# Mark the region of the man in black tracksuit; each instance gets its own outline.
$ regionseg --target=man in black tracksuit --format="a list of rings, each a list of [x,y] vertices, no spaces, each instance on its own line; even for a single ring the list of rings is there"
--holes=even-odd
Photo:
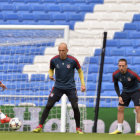
[[[128,106],[131,100],[133,101],[137,115],[137,128],[136,135],[140,135],[140,87],[139,82],[140,84],[140,78],[135,72],[128,68],[127,67],[127,61],[124,59],[120,59],[118,63],[118,70],[116,70],[113,74],[113,79],[115,90],[119,98],[118,113],[118,129],[113,132],[109,134],[121,134],[122,132],[123,123],[124,117],[124,112],[125,106]],[[123,87],[121,95],[120,92],[120,88],[119,90],[118,82],[121,82]]]

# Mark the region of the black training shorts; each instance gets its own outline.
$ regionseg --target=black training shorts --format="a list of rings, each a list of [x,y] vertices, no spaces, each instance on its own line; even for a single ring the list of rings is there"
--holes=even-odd
[[[70,89],[65,89],[67,90],[61,89],[59,89],[55,87],[53,88],[52,89],[52,90],[49,96],[49,100],[58,101],[59,101],[63,94],[66,94],[67,98],[68,96],[69,101],[74,101],[74,99],[76,103],[78,101],[77,92],[76,88]]]
[[[120,106],[128,106],[131,100],[133,101],[135,107],[136,106],[140,106],[140,91],[135,91],[137,92],[130,93],[122,92],[121,96],[123,100],[124,104],[121,104],[119,103]]]

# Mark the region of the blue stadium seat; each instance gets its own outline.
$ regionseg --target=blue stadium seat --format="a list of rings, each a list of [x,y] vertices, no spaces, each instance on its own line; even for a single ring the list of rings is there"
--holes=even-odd
[[[75,4],[79,3],[79,5],[85,3],[85,0],[72,0],[71,2]]]
[[[87,82],[87,91],[96,91],[96,83],[91,82]]]
[[[132,40],[128,39],[122,39],[118,42],[120,42],[120,47],[133,47],[132,44]]]
[[[62,20],[62,21],[65,20],[65,22],[68,18],[68,15],[64,13],[63,13],[56,12],[52,14],[52,19],[53,21],[57,20],[55,21]]]
[[[23,5],[19,4],[14,5],[16,6],[16,11],[18,12],[22,12],[20,11],[24,12],[22,11],[32,12],[33,10],[31,6],[30,5],[26,5],[22,4]]]
[[[27,13],[29,14],[19,14],[19,21],[21,22],[25,20],[30,20],[34,21],[34,19],[35,19],[33,14],[31,13],[32,14]]]
[[[50,4],[50,3],[55,4],[61,3],[59,2],[62,0],[52,0],[54,1],[50,0],[40,0],[40,2]],[[68,0],[63,0],[61,1],[65,3],[65,1],[70,1]]]
[[[114,85],[112,81],[112,83],[108,82],[102,82],[102,90],[104,91],[108,90],[106,91],[112,90],[110,91],[114,91]]]
[[[28,90],[24,89],[26,90],[23,89],[21,90],[16,90],[15,96],[16,95],[31,95],[29,96],[33,95],[37,95],[35,94],[34,93],[32,90]]]
[[[95,49],[94,56],[100,56],[101,54],[101,49]]]
[[[2,49],[1,48],[0,54],[5,55],[7,55],[11,53],[11,52],[5,49],[6,50]]]
[[[109,65],[105,64],[104,67],[103,71],[105,74],[109,73],[113,73],[114,71],[118,69],[117,65],[111,66],[113,65],[107,64]]]
[[[31,81],[45,81],[45,74],[32,74],[31,77]]]
[[[0,2],[8,4],[6,3],[11,2],[11,0],[0,0]]]
[[[32,83],[28,82],[17,82],[16,85],[16,89],[17,91],[26,90],[30,90],[34,91],[34,85]]]
[[[93,56],[95,57],[90,57],[90,64],[99,64],[100,60],[100,57],[96,56],[97,57]]]
[[[9,55],[7,54],[12,55],[18,54],[29,55],[40,55],[44,54],[45,47],[31,48],[32,47],[28,48],[29,49],[19,47],[19,49],[11,49],[9,52],[9,49],[3,49],[0,51],[0,55],[1,54],[5,55],[3,54]],[[25,60],[27,60],[26,58]]]
[[[0,81],[28,81],[28,74],[24,74],[18,73],[19,74],[13,73],[10,73],[6,74],[1,74],[0,77]]]
[[[50,94],[49,90],[36,90],[38,91],[34,92],[34,95],[49,95]]]
[[[16,91],[14,87],[13,89],[7,89],[3,91],[3,94],[6,95],[16,95]],[[4,84],[5,84],[5,83],[4,82]],[[7,86],[7,85],[6,84],[6,86]]]
[[[129,68],[136,72],[138,74],[140,74],[139,64],[135,65],[129,65]]]
[[[114,101],[116,102],[104,102],[104,101],[100,103],[100,107],[117,107],[118,106],[118,102]]]
[[[76,12],[74,13],[78,12],[77,13],[79,12],[79,8],[77,8],[77,5],[64,4],[62,5],[61,6],[61,12]]]
[[[134,39],[133,41],[132,39],[133,47],[134,48],[139,48],[140,46],[140,40],[138,39]]]
[[[114,39],[127,39],[128,37],[128,33],[126,32],[116,32],[114,36]]]
[[[60,13],[61,9],[61,5],[57,4],[59,5],[54,5],[56,4],[52,5],[46,5],[48,11],[51,12],[56,12]]]
[[[42,1],[34,0],[24,0],[24,3],[34,3],[32,4],[36,3],[40,3]]]
[[[94,3],[92,2],[97,3],[104,3],[104,0],[86,0],[86,3]]]
[[[140,49],[127,49],[126,52],[126,56],[140,56]]]
[[[104,63],[107,64],[115,64],[115,60],[116,58],[115,57],[111,57],[105,56]]]
[[[77,4],[78,10],[80,12],[93,12],[93,10],[94,6],[89,4],[90,5],[84,5],[86,4],[81,5]]]
[[[89,64],[90,61],[90,57],[85,57],[83,64],[83,65],[88,64]]]
[[[90,103],[86,102],[86,107],[92,107],[93,108],[94,107],[94,103]]]
[[[92,98],[89,98],[85,100],[88,100],[89,103],[94,103],[94,100],[96,99]]]
[[[27,56],[13,55],[14,56],[8,55],[3,55],[5,56],[0,56],[0,62],[1,64],[6,63],[18,63],[16,64],[21,63],[33,63],[33,57],[31,56]]]
[[[116,39],[114,40],[107,40],[106,43],[106,47],[117,47],[119,45],[119,41]]]
[[[35,14],[33,15],[34,17],[35,22],[36,21],[40,21],[44,20],[45,21],[49,23],[47,24],[51,24],[50,21],[51,19],[52,21],[52,17],[51,14],[45,14],[41,13],[43,14]]]
[[[97,73],[99,69],[99,66],[95,64],[90,64],[89,66],[88,73]]]
[[[86,96],[95,96],[97,92],[95,91],[86,91]]]
[[[6,55],[14,54],[12,53],[16,51],[14,50],[10,50],[9,47],[5,47],[7,48],[5,50],[2,46],[0,53],[0,54],[5,55]]]
[[[1,13],[0,16],[0,20],[2,20],[3,22],[4,18],[2,14]]]
[[[48,6],[46,5],[47,6],[43,5],[37,5],[29,4],[30,10],[30,11],[34,13],[35,12],[37,12],[38,15],[39,12],[43,13],[47,11],[48,11]]]
[[[32,56],[20,56],[20,58],[19,58],[17,63],[22,63],[26,64],[29,63],[33,63],[33,61],[34,57]]]
[[[11,80],[18,81],[28,81],[28,74],[23,74],[19,73],[21,74],[13,74]]]
[[[17,3],[15,4],[20,3],[24,4],[24,0],[13,0],[15,1],[11,0],[9,1],[13,2]]]
[[[0,58],[0,64],[7,63],[10,61],[10,56],[8,55],[3,55],[5,56],[1,55]]]
[[[73,14],[66,15],[68,16],[68,20],[71,21],[80,21],[84,20],[84,15],[82,14],[74,13],[76,14],[71,13]]]
[[[99,64],[100,60],[101,59],[97,56],[94,56],[90,57],[86,57],[84,61],[84,64]]]
[[[115,49],[110,49],[110,56],[125,56],[125,49],[123,48],[119,48],[121,49],[115,48],[117,49],[113,48]]]
[[[87,82],[91,82],[96,83],[98,79],[97,80],[98,77],[96,76],[99,76],[95,73],[91,74],[88,74],[87,81]]]
[[[11,4],[1,4],[0,7],[0,11],[10,11],[14,12],[16,10],[15,5]]]
[[[110,90],[112,91],[108,90],[104,90],[106,91],[101,92],[101,96],[117,96],[117,92],[116,94],[115,90]]]
[[[132,23],[125,23],[124,27],[124,31],[135,31],[137,28],[136,24]]]
[[[33,89],[33,91],[44,90],[49,90],[49,85],[44,82],[40,81],[36,81],[36,82],[31,81],[31,85],[33,85],[32,91]]]
[[[140,39],[140,32],[129,32],[129,39]]]
[[[6,81],[8,82],[4,82],[4,83],[6,86],[8,90],[16,90],[16,84],[13,82]]]
[[[69,22],[60,20],[55,20],[54,22],[53,20],[53,25],[69,25],[71,27],[75,26],[73,24],[71,25],[72,24],[68,21]],[[51,25],[51,22],[50,23]]]
[[[106,103],[105,101],[101,101],[100,103],[100,107],[110,107],[110,103]]]
[[[4,106],[7,105],[15,106],[16,104],[14,99],[12,97],[12,99],[8,97],[4,97],[6,98],[0,100],[1,103],[0,104]]]
[[[19,64],[20,65],[10,64],[6,65],[8,64],[4,65],[0,65],[0,72],[6,72],[4,73],[13,72],[20,72],[21,73],[23,69],[23,65]]]
[[[140,14],[135,14],[133,17],[133,22],[138,21],[140,21]]]
[[[140,23],[139,22],[134,24],[136,24],[136,27],[137,31],[140,31]]]
[[[132,60],[134,65],[140,65],[140,57],[133,57],[133,59]],[[139,54],[139,56],[140,56],[140,55]]]
[[[106,98],[105,101],[107,103],[111,103],[112,99],[110,98]]]
[[[102,81],[105,82],[112,82],[112,74],[111,73],[109,74],[103,74]]]

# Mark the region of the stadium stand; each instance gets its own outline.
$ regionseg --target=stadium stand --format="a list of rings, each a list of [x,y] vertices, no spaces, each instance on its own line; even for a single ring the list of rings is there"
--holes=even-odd
[[[83,40],[84,37],[80,39],[75,39],[76,32],[87,33],[100,33],[104,31],[108,31],[108,36],[105,60],[105,63],[103,76],[102,91],[101,95],[106,96],[115,96],[114,89],[112,83],[112,72],[117,69],[117,63],[118,59],[122,58],[126,58],[130,67],[140,74],[139,66],[140,62],[139,61],[140,51],[139,47],[140,43],[139,39],[140,37],[140,18],[139,9],[140,3],[139,1],[135,2],[119,0],[92,0],[48,0],[0,0],[0,24],[26,24],[65,25],[69,25],[70,29],[70,50],[76,50],[80,46],[85,49],[85,45],[88,49],[87,48],[85,52],[81,51],[72,51],[78,55],[77,52],[80,52],[80,60],[81,64],[86,65],[86,61],[89,60],[90,64],[88,69],[87,96],[95,95],[97,76],[99,65],[99,58],[101,50],[102,41],[99,45],[97,41],[90,41],[94,39],[88,39],[86,46]],[[58,50],[54,47],[53,49],[49,46],[54,46],[54,42],[50,42],[50,43],[41,47],[39,44],[32,46],[28,50],[25,46],[23,47],[14,45],[15,49],[8,47],[7,48],[1,47],[0,52],[0,73],[2,73],[2,76],[0,76],[0,80],[4,80],[9,82],[8,88],[12,90],[16,88],[15,94],[19,94],[19,90],[23,90],[21,93],[29,94],[25,89],[29,90],[30,93],[38,92],[39,95],[49,95],[49,87],[40,88],[34,87],[35,83],[34,80],[42,84],[46,83],[44,74],[33,74],[34,70],[41,69],[48,69],[47,67],[48,61],[50,57],[45,55],[50,53],[53,56]],[[11,94],[11,90],[7,90],[4,94]],[[9,75],[11,72],[15,72],[15,77]],[[32,74],[30,80],[28,78],[28,73]],[[3,35],[4,34],[0,34],[2,40],[4,40]],[[101,101],[101,106],[104,106],[104,101]],[[43,62],[43,66],[38,65],[41,62]],[[16,81],[23,81],[17,84]],[[100,42],[98,37],[95,39]],[[110,106],[109,101],[107,102],[108,106]],[[93,104],[93,100],[89,105]],[[116,100],[115,102],[113,106],[115,107]],[[86,52],[87,49],[90,53]],[[12,80],[14,82],[12,85]],[[28,66],[25,64],[29,64]]]

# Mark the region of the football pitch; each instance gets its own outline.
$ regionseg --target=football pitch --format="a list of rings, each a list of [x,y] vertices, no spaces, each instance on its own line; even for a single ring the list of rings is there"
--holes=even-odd
[[[135,136],[135,134],[124,134],[114,135],[104,134],[88,133],[81,135],[74,133],[45,133],[47,132],[41,133],[24,132],[6,132],[2,131],[1,133],[0,131],[0,139],[3,140],[136,140],[140,139],[140,136]]]

